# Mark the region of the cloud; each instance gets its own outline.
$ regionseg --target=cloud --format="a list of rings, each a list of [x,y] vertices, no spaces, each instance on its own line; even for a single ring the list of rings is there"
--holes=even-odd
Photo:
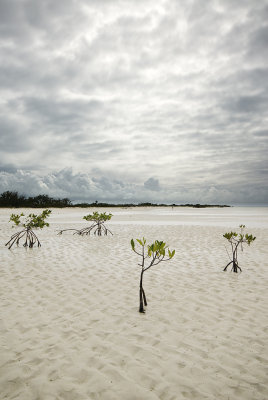
[[[152,177],[150,178],[146,181],[144,183],[144,187],[149,190],[152,191],[159,191],[160,189],[160,187],[158,179],[156,179]]]
[[[0,0],[0,158],[3,169],[14,168],[14,176],[8,178],[8,182],[28,181],[27,174],[33,177],[36,191],[40,182],[54,193],[70,193],[78,198],[80,193],[63,187],[64,179],[83,182],[83,196],[90,192],[95,196],[121,196],[125,199],[149,195],[156,199],[174,199],[167,187],[185,187],[185,200],[189,192],[203,195],[212,187],[226,199],[233,198],[234,185],[247,185],[247,197],[259,204],[267,185],[267,144],[265,140],[268,84],[267,51],[267,28],[268,2],[210,0],[206,2],[165,0],[155,1],[106,1],[67,0],[63,2],[26,0]],[[48,184],[39,177],[51,177]],[[2,183],[7,179],[6,175],[1,175]],[[74,172],[67,177],[69,168]],[[215,190],[210,196],[216,198]],[[180,196],[181,190],[173,196]]]
[[[161,203],[175,203],[179,204],[190,203],[231,204],[253,204],[257,202],[255,200],[256,192],[259,200],[259,204],[267,204],[268,196],[268,190],[259,186],[257,181],[254,187],[254,192],[244,181],[243,183],[235,181],[227,185],[204,182],[197,185],[186,183],[182,185],[172,184],[164,184],[160,186],[158,180],[154,178],[150,178],[142,184],[125,181],[105,176],[96,176],[86,173],[74,173],[71,167],[42,176],[26,171],[0,171],[0,193],[8,190],[17,191],[22,194],[29,195],[47,194],[57,198],[63,198],[67,197],[76,202],[91,202],[98,201],[122,203],[130,203],[148,202]]]

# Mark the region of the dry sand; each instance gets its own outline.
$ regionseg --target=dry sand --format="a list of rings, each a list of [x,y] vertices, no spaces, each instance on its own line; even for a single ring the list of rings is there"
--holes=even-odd
[[[86,222],[80,219],[89,210],[73,209],[54,210],[49,220],[51,226],[38,233],[43,247],[27,250],[21,246],[10,251],[3,245],[14,231],[8,221],[11,210],[0,208],[0,238],[1,322],[0,377],[1,399],[39,400],[182,400],[264,400],[268,400],[267,367],[267,315],[268,293],[267,289],[268,209],[179,209],[110,210],[116,214],[108,225],[115,235],[107,237],[80,237],[67,233],[57,237],[56,230],[68,227],[84,227]],[[138,284],[140,271],[137,256],[130,250],[130,239],[142,236],[166,241],[177,251],[173,261],[161,264],[145,273],[144,287],[148,298],[148,307],[145,315],[138,313]],[[250,248],[246,247],[240,255],[241,275],[221,271],[228,261],[222,234],[229,228],[234,228],[244,222],[257,239]]]

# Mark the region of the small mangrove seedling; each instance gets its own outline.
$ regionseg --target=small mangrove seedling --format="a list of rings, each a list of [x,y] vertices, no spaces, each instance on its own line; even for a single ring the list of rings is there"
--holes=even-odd
[[[103,213],[93,212],[93,214],[88,214],[82,218],[88,221],[93,221],[92,225],[88,227],[82,228],[81,230],[73,229],[67,229],[59,231],[58,234],[61,234],[66,231],[74,231],[73,235],[74,234],[82,235],[88,235],[92,232],[96,235],[101,236],[102,234],[107,235],[109,232],[112,236],[113,235],[111,231],[104,225],[104,223],[112,218],[112,213],[106,214],[106,212]]]
[[[12,235],[10,240],[5,244],[10,250],[15,242],[18,246],[20,241],[25,236],[25,242],[22,246],[32,248],[36,242],[39,248],[41,244],[38,238],[32,229],[35,228],[40,228],[40,229],[50,225],[44,220],[51,214],[51,210],[46,209],[39,215],[33,214],[29,214],[26,218],[23,213],[19,214],[11,214],[9,222],[13,222],[17,226],[23,226],[24,228],[23,230]],[[25,217],[24,223],[21,221],[21,217]]]
[[[151,244],[146,246],[146,239],[145,238],[141,239],[136,239],[136,240],[140,246],[138,251],[136,250],[135,243],[134,239],[131,239],[131,246],[133,251],[141,257],[141,263],[137,265],[141,266],[141,270],[139,290],[139,313],[145,313],[144,306],[147,306],[147,301],[144,289],[143,288],[143,278],[144,272],[161,262],[168,261],[173,258],[175,254],[175,250],[170,250],[165,242],[156,240]]]
[[[223,271],[226,271],[229,265],[232,264],[232,268],[231,271],[235,272],[233,273],[238,273],[238,268],[242,273],[242,270],[238,264],[237,254],[240,247],[242,252],[243,250],[243,244],[245,244],[249,245],[257,238],[252,236],[254,235],[245,234],[243,233],[245,226],[246,225],[240,225],[240,233],[234,232],[229,232],[224,234],[223,237],[227,239],[231,246],[232,256],[232,260],[230,256],[231,261],[226,265]]]

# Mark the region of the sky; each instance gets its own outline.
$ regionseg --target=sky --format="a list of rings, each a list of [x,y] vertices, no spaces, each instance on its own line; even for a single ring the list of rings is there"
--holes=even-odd
[[[73,202],[83,201],[176,203],[245,204],[268,204],[267,154],[268,116],[268,0],[37,0],[0,0],[0,192],[11,190],[27,195],[47,194],[54,197],[69,197]]]

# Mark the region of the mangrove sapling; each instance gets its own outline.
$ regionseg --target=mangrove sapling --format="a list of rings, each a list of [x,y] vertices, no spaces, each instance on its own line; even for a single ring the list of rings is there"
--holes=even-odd
[[[29,214],[26,218],[23,213],[19,214],[11,214],[9,222],[13,222],[17,226],[23,226],[24,229],[12,235],[10,240],[5,244],[10,250],[15,242],[18,246],[20,241],[25,236],[25,242],[22,246],[32,248],[36,242],[39,248],[41,244],[37,236],[32,229],[35,228],[40,228],[40,229],[50,225],[44,220],[51,214],[51,210],[46,209],[39,215],[33,214]],[[24,223],[21,221],[21,217],[25,217]]]
[[[141,263],[137,265],[141,266],[141,270],[139,290],[139,313],[145,313],[144,306],[147,306],[147,301],[145,293],[143,286],[143,278],[144,272],[161,262],[167,261],[173,258],[175,254],[175,250],[171,251],[168,247],[165,242],[157,240],[151,244],[146,246],[146,238],[141,239],[136,239],[141,248],[137,252],[135,245],[134,239],[131,239],[131,246],[133,251],[141,257]]]
[[[240,247],[242,252],[243,250],[243,244],[245,244],[249,245],[257,238],[252,236],[254,235],[245,234],[243,233],[245,226],[246,225],[240,225],[240,233],[234,232],[229,232],[224,234],[223,237],[227,239],[231,246],[232,255],[232,259],[230,258],[231,260],[225,267],[223,271],[227,270],[228,266],[232,264],[232,268],[231,271],[235,272],[233,273],[238,273],[239,269],[241,273],[243,271],[242,270],[238,264],[237,253],[238,255],[238,250]]]
[[[112,236],[113,235],[111,231],[104,225],[104,222],[110,220],[112,217],[112,213],[106,214],[106,212],[103,213],[93,212],[93,214],[88,214],[82,218],[88,221],[93,221],[92,225],[88,227],[83,228],[79,230],[77,229],[67,229],[59,231],[58,234],[61,234],[66,231],[74,231],[73,235],[74,234],[82,235],[88,235],[92,232],[96,235],[101,236],[102,234],[107,235],[109,232]]]

